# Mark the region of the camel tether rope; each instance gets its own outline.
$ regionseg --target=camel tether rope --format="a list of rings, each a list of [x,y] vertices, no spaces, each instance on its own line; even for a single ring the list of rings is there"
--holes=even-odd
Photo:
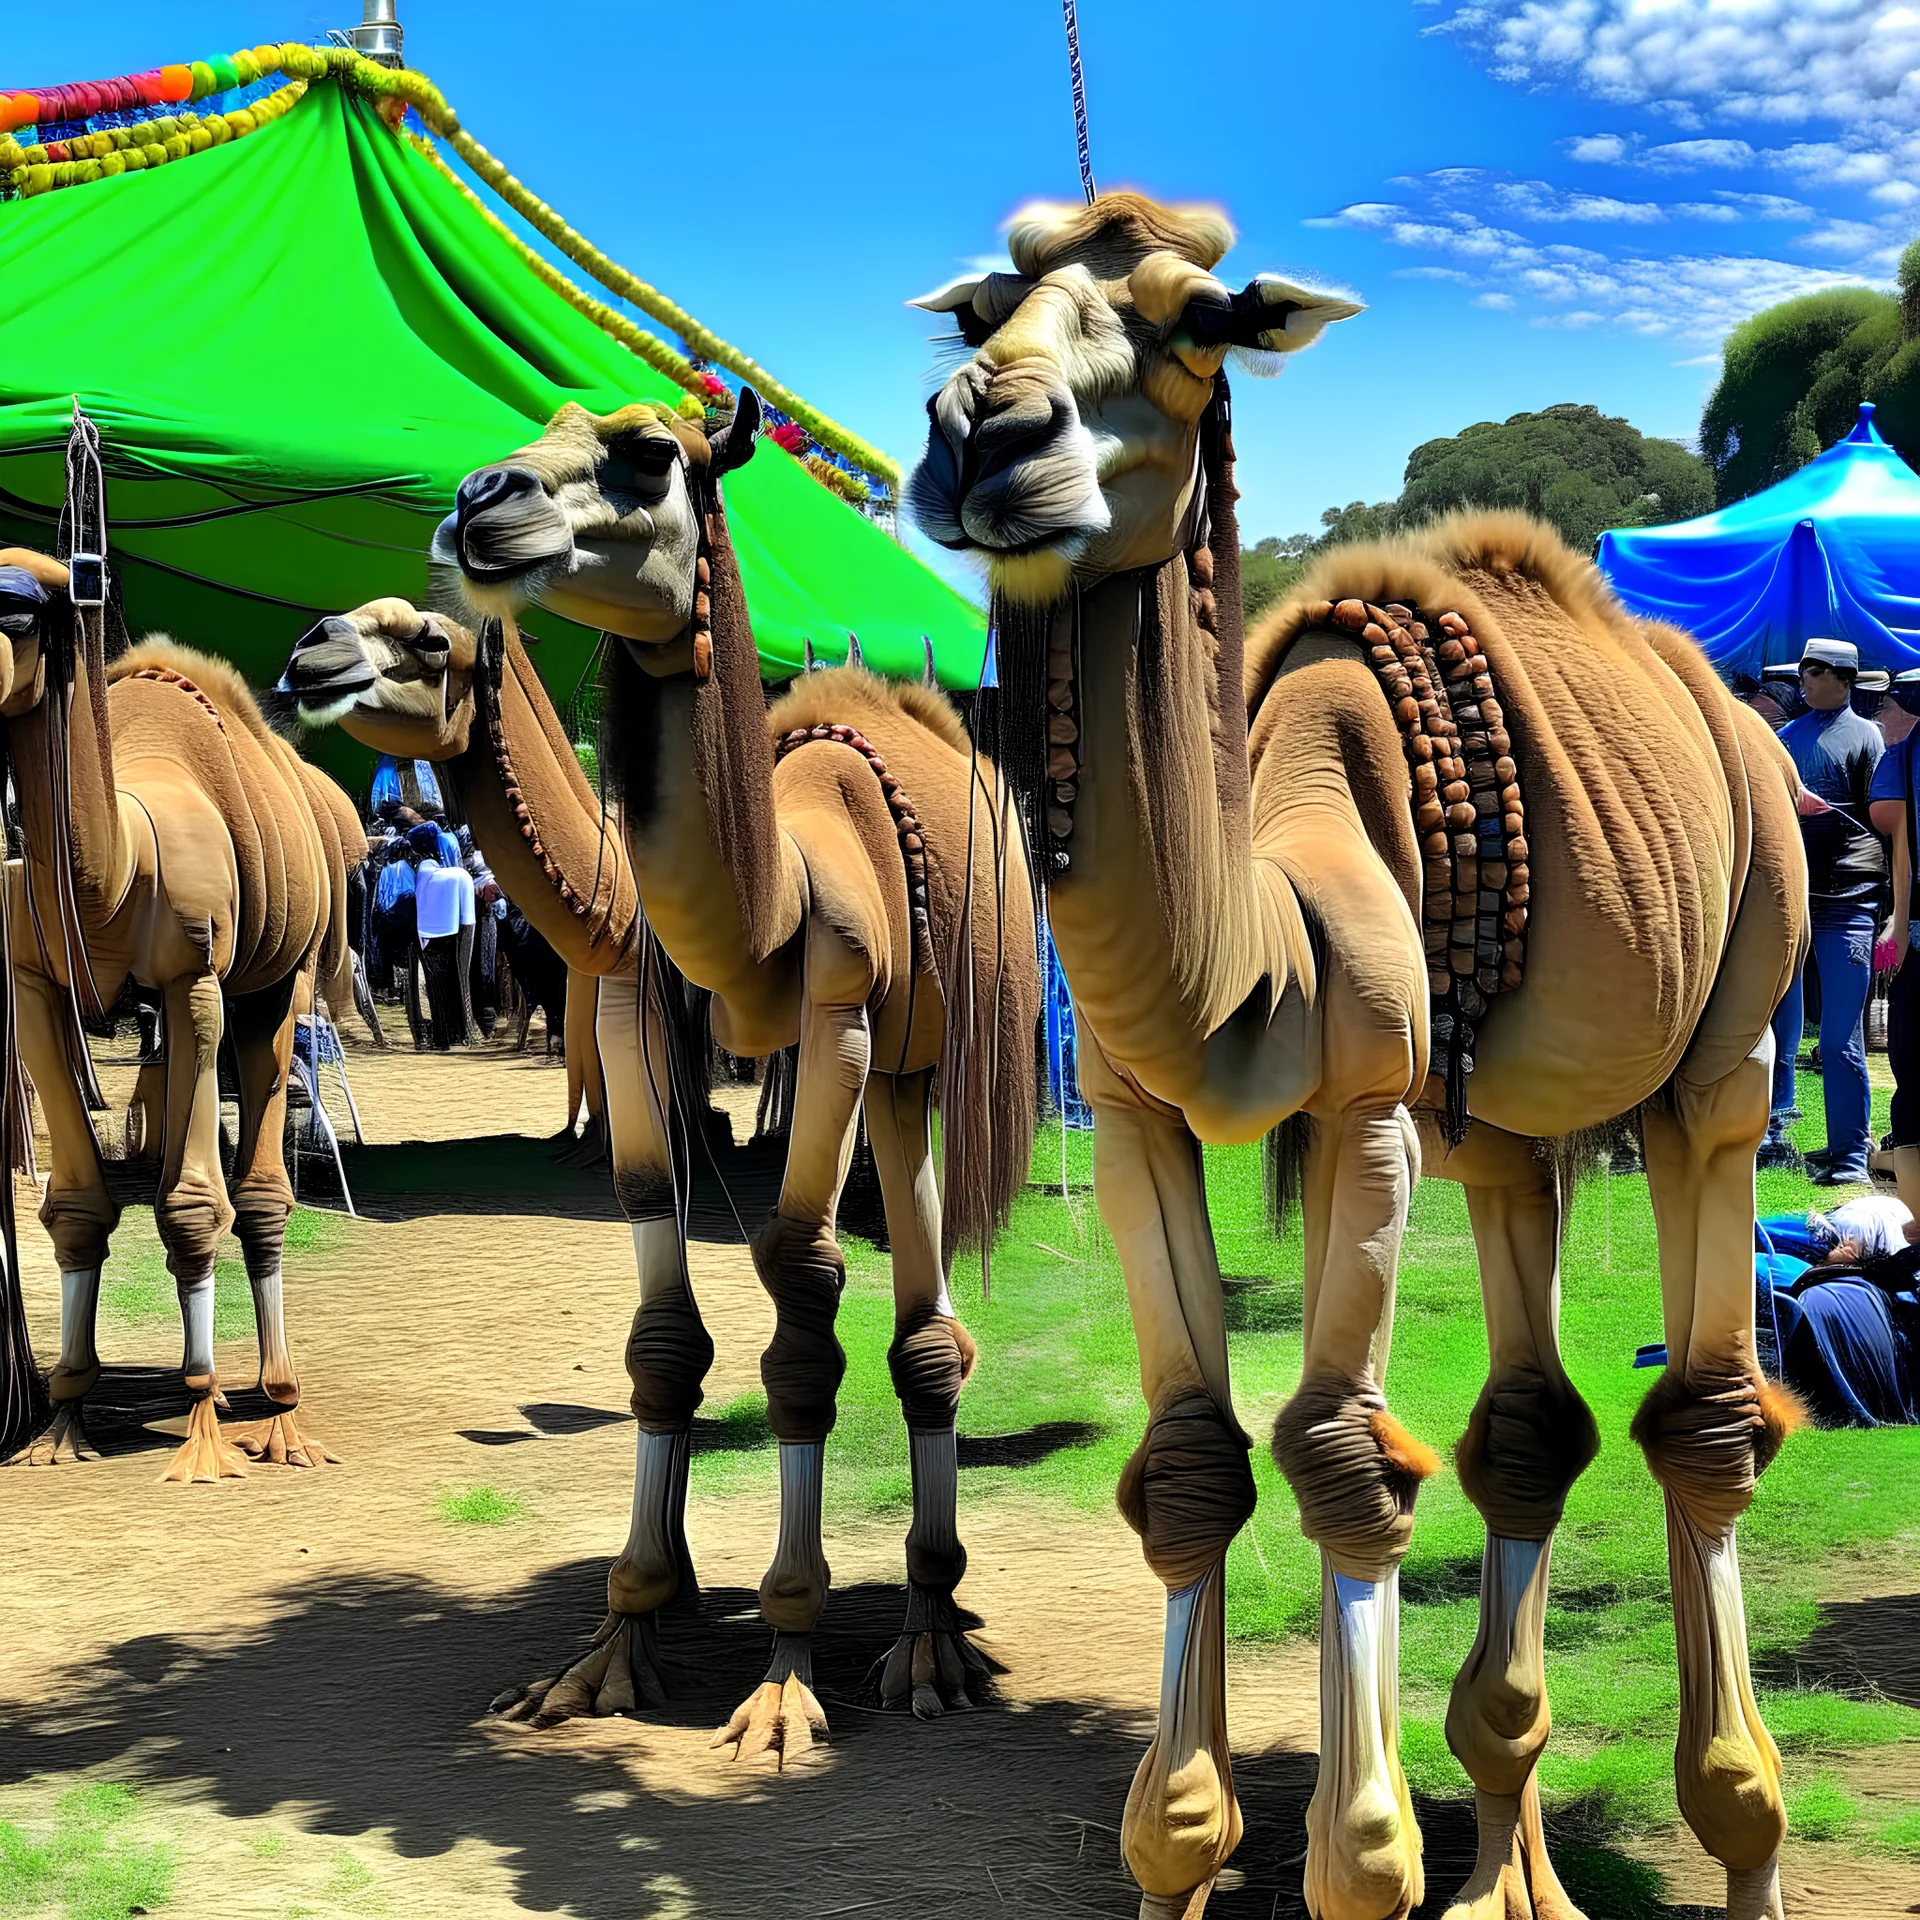
[[[1346,599],[1307,607],[1309,624],[1333,626],[1359,636],[1399,726],[1412,777],[1413,818],[1422,856],[1422,933],[1431,999],[1430,1063],[1423,1103],[1440,1107],[1449,1144],[1456,1146],[1467,1130],[1466,1081],[1473,1071],[1477,1029],[1494,995],[1519,988],[1523,980],[1531,888],[1525,807],[1517,765],[1487,657],[1463,616],[1450,610],[1431,620],[1407,605]]]

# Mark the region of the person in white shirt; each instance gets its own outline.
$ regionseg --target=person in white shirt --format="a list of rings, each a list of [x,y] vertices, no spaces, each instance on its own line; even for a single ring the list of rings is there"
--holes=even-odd
[[[474,883],[462,865],[442,863],[443,831],[429,823],[413,828],[408,841],[418,858],[415,893],[419,967],[410,971],[409,1013],[417,1047],[430,1046],[434,1051],[473,1044],[473,1027],[468,980],[476,920]],[[424,984],[424,1009],[419,987]]]
[[[1852,1266],[1898,1253],[1920,1236],[1920,1229],[1908,1208],[1899,1199],[1875,1193],[1852,1199],[1826,1213],[1814,1212],[1808,1215],[1809,1236],[1824,1249],[1819,1264]]]

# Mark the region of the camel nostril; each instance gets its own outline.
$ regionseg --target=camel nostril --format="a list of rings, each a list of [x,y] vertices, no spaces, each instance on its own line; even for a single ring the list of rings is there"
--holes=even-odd
[[[521,495],[542,490],[539,478],[525,469],[508,466],[498,466],[475,471],[462,480],[456,492],[456,515],[463,524],[469,517]]]

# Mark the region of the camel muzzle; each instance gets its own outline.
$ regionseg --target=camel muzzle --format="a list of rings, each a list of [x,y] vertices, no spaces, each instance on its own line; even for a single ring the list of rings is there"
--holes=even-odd
[[[299,638],[279,683],[279,690],[294,696],[305,715],[310,710],[337,709],[356,700],[375,685],[377,677],[359,633],[350,620],[337,616],[326,616]]]
[[[1111,514],[1100,490],[1092,440],[1081,421],[1072,392],[1057,376],[1037,378],[1029,368],[994,370],[977,361],[961,369],[928,404],[930,427],[927,450],[908,487],[909,506],[927,537],[949,548],[1012,555],[1058,545],[1077,546],[1111,525]]]
[[[462,572],[473,583],[484,586],[504,584],[532,570],[570,557],[573,546],[572,527],[537,475],[523,468],[500,466],[480,470],[468,476],[459,487],[450,524],[442,522],[442,535],[448,534]]]

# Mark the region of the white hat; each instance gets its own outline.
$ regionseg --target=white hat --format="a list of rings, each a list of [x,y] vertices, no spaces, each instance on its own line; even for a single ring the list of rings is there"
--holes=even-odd
[[[1831,668],[1857,675],[1859,671],[1859,649],[1851,642],[1833,638],[1810,638],[1804,644],[1799,663],[1803,667],[1810,662],[1818,662]]]

